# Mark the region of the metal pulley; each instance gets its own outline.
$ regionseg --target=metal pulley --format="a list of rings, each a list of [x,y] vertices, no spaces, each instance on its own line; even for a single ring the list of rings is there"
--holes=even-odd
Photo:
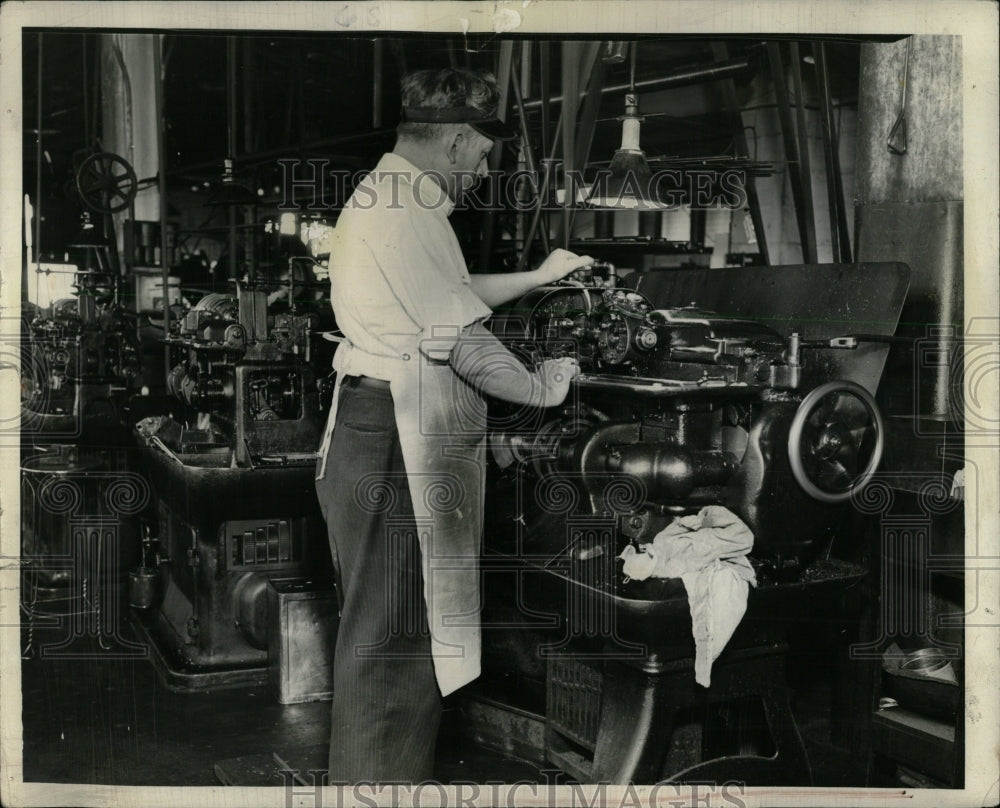
[[[138,191],[138,178],[132,166],[120,156],[109,152],[100,152],[88,156],[81,164],[76,174],[76,188],[82,202],[93,211],[103,214],[113,214],[127,209],[133,203]]]
[[[849,381],[831,381],[815,388],[804,397],[795,414],[789,431],[788,454],[793,476],[806,493],[821,502],[838,503],[848,500],[853,493],[866,485],[878,468],[884,448],[885,430],[882,416],[871,394],[860,385]]]

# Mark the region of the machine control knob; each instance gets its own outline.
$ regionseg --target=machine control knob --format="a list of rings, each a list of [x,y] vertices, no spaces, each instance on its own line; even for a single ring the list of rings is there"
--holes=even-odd
[[[645,350],[651,350],[656,347],[658,340],[657,333],[651,329],[643,327],[637,331],[635,339],[636,346],[640,349]]]

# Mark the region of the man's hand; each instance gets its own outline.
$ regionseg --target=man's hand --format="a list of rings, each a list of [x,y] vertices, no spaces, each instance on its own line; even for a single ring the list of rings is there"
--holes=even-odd
[[[518,298],[537,287],[552,284],[562,279],[572,271],[591,265],[595,260],[588,256],[578,256],[566,250],[558,249],[551,253],[539,267],[528,272],[472,274],[470,280],[473,292],[489,307],[493,308]]]
[[[550,407],[559,405],[565,400],[571,381],[580,370],[574,358],[549,359],[542,362],[533,373],[478,321],[464,329],[451,351],[450,362],[456,373],[481,392],[512,403],[537,407]]]
[[[564,357],[557,359],[546,359],[538,367],[536,372],[542,384],[543,390],[543,407],[550,407],[559,405],[566,399],[571,380],[579,374],[579,366],[576,359],[569,357]]]
[[[540,285],[551,284],[562,279],[575,270],[586,267],[594,263],[594,259],[589,256],[579,256],[569,251],[561,249],[555,249],[536,270],[536,276]]]
[[[329,279],[329,268],[327,264],[321,263],[314,263],[311,268],[313,275],[317,281],[325,281]]]

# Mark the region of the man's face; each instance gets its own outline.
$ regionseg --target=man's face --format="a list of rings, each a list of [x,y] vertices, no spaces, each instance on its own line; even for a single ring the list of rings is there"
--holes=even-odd
[[[454,142],[454,153],[455,157],[449,182],[449,195],[457,202],[463,193],[467,192],[477,184],[480,178],[486,175],[488,168],[486,159],[493,146],[493,140],[482,135],[467,125],[457,135]]]

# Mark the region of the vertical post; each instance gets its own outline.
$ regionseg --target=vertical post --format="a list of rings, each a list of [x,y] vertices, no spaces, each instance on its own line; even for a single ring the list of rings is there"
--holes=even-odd
[[[243,145],[245,153],[253,153],[256,149],[254,119],[255,110],[254,105],[254,91],[255,87],[253,43],[253,38],[247,38],[244,42],[242,52],[243,80]]]
[[[734,144],[738,157],[756,158],[756,155],[750,155],[746,139],[742,115],[740,110],[733,79],[729,76],[720,83],[732,131]],[[760,203],[757,191],[755,178],[751,170],[747,172],[744,183],[750,215],[761,256],[765,265],[769,266],[770,262]],[[723,43],[712,43],[713,55],[716,61],[726,61],[729,57],[728,47]]]
[[[590,43],[585,47],[582,59],[580,74],[588,88],[579,122],[575,160],[575,164],[583,173],[589,158],[595,132],[603,94],[605,66],[600,57],[601,43]],[[573,207],[570,217],[569,230],[571,235],[577,209]]]
[[[159,210],[161,250],[160,254],[161,262],[163,293],[163,317],[165,371],[171,371],[169,335],[170,336],[169,280],[172,257],[169,250],[166,166],[166,158],[164,94],[164,81],[162,53],[166,35],[160,35],[153,49],[155,80],[155,100],[157,124],[160,128],[161,135],[158,139],[158,164]]]
[[[816,241],[814,205],[813,201],[807,124],[801,70],[801,62],[798,42],[789,42],[791,67],[796,98],[797,128],[799,147],[800,172],[803,186],[803,208],[806,225],[806,236],[808,244],[804,246],[805,259],[808,264],[818,260]]]
[[[533,147],[529,134],[522,90],[520,83],[517,77],[517,67],[512,64],[511,75],[511,88],[518,110],[523,152],[525,156],[526,167],[533,177],[536,188],[541,195],[541,178],[535,158]],[[542,230],[541,234],[545,250],[549,251],[547,231]]]
[[[603,64],[598,61],[601,43],[574,43],[570,53],[566,54],[566,43],[564,43],[563,68],[564,77],[562,114],[563,130],[565,193],[562,219],[558,225],[556,241],[561,241],[564,248],[568,248],[575,212],[577,190],[573,177],[573,171],[584,168],[593,137],[600,105],[603,82]],[[589,87],[578,130],[576,122],[581,87]]]
[[[384,54],[384,40],[376,37],[373,41],[373,78],[372,101],[372,129],[379,129],[382,125],[383,68]],[[453,52],[449,47],[449,53],[453,56]]]
[[[839,154],[839,144],[833,120],[833,110],[829,76],[824,43],[813,43],[813,51],[820,94],[820,109],[822,120],[827,172],[827,182],[831,219],[831,238],[834,249],[834,261],[851,263],[852,255],[843,191],[843,185]]]
[[[235,172],[236,136],[235,132],[236,122],[236,45],[234,36],[228,36],[226,41],[227,63],[227,147],[228,157],[232,163],[232,167]],[[227,209],[229,266],[229,280],[238,279],[237,262],[237,232],[236,209],[235,205],[228,205]]]
[[[662,222],[662,211],[650,211],[640,210],[638,214],[638,234],[641,236],[647,236],[651,238],[659,238],[661,234]],[[692,211],[692,231],[694,226],[693,223],[695,211]]]
[[[804,198],[798,153],[794,137],[794,126],[790,109],[785,81],[783,64],[777,42],[767,42],[767,49],[778,108],[789,178],[791,186],[803,258],[806,263],[812,262],[807,253],[808,245],[807,231],[808,227],[804,213]]]
[[[521,53],[521,62],[520,66],[521,72],[520,85],[522,89],[523,97],[530,97],[532,89],[532,68],[533,64],[532,49],[532,42],[529,40],[522,42]]]
[[[707,214],[706,210],[692,208],[690,212],[689,233],[689,241],[694,246],[704,246],[706,234]]]
[[[41,259],[41,242],[40,237],[42,204],[41,200],[42,186],[42,161],[43,157],[42,140],[43,76],[43,34],[38,32],[38,43],[37,68],[38,74],[36,100],[36,194],[34,208],[34,252],[37,280]]]
[[[405,50],[402,42],[398,38],[390,40],[393,53],[395,59],[401,76],[405,76],[408,72]]]
[[[550,72],[550,44],[547,40],[539,43],[539,67],[541,114],[541,139],[543,154],[546,144],[551,143],[550,128],[551,111],[550,106],[551,87]]]
[[[594,239],[609,239],[613,237],[613,231],[614,211],[607,209],[595,209],[594,214]]]
[[[549,155],[543,166],[544,176],[539,194],[538,203],[535,209],[531,223],[525,239],[525,245],[518,263],[518,271],[523,270],[526,266],[535,234],[544,211],[545,201],[548,196],[550,184],[554,181],[553,174],[553,164],[563,124],[563,113],[559,119]]]
[[[562,43],[561,56],[563,102],[562,114],[563,118],[562,138],[564,179],[564,194],[561,225],[562,229],[561,245],[564,249],[568,248],[570,229],[570,210],[575,201],[576,190],[572,175],[575,168],[575,145],[576,121],[579,98],[579,71],[582,48],[580,43],[566,41]]]
[[[90,113],[88,102],[88,92],[89,94],[88,79],[87,48],[87,33],[82,33],[81,38],[82,62],[82,105],[84,117],[84,140],[86,146],[91,142],[90,132],[91,130]]]
[[[499,68],[497,72],[497,80],[499,95],[498,117],[506,121],[513,56],[513,41],[508,39],[501,42],[499,54]],[[497,212],[491,204],[483,220],[483,229],[480,249],[479,272],[490,272]],[[503,147],[503,142],[496,141],[488,157],[488,165],[492,174],[500,167]]]

